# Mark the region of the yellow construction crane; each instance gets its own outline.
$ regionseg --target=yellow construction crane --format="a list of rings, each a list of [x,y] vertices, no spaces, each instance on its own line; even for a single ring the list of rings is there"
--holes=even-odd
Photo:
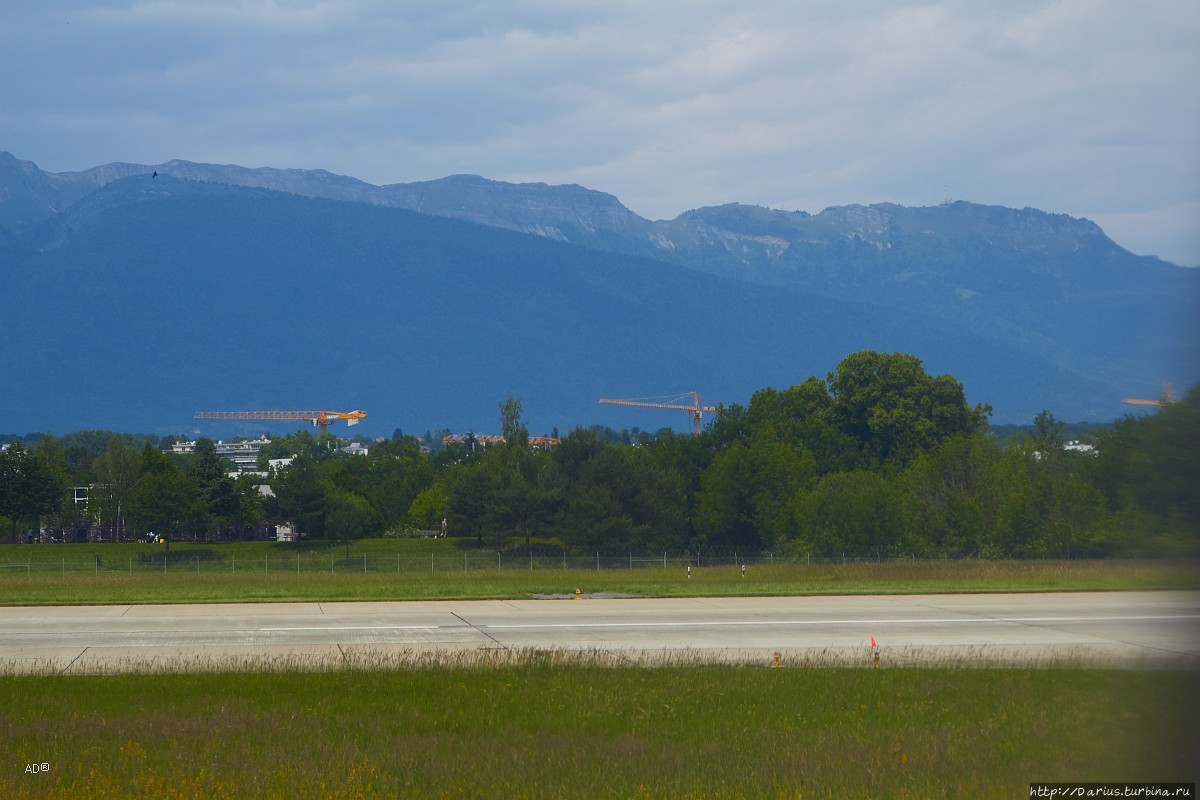
[[[223,412],[196,412],[194,419],[235,419],[281,421],[301,421],[310,422],[323,431],[336,421],[345,420],[350,427],[366,417],[366,412],[361,410],[347,412],[323,411],[245,411]]]
[[[718,410],[714,407],[701,406],[696,390],[678,395],[635,399],[621,399],[601,398],[598,403],[638,407],[683,410],[687,412],[692,423],[693,435],[698,436],[701,430],[702,413],[714,413]],[[683,404],[689,397],[691,404]]]
[[[1124,398],[1123,401],[1126,404],[1144,406],[1161,406],[1167,403],[1173,403],[1178,402],[1172,383],[1163,383],[1163,393],[1161,399],[1156,400],[1135,398]]]

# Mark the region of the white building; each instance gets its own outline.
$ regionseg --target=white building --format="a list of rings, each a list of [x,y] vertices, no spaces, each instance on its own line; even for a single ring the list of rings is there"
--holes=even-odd
[[[215,445],[217,455],[230,462],[236,467],[239,472],[249,472],[257,469],[258,454],[262,447],[272,441],[265,435],[260,438],[237,442],[216,441]],[[178,454],[191,454],[195,452],[196,441],[185,441],[172,445],[172,452]]]

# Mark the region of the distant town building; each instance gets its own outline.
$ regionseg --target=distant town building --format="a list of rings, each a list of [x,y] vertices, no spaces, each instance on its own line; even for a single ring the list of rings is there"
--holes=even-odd
[[[217,455],[230,462],[235,466],[238,472],[251,472],[257,470],[258,455],[263,446],[270,443],[270,438],[265,435],[259,438],[236,442],[217,441],[215,445]],[[172,445],[172,452],[176,454],[191,454],[195,452],[196,441],[184,441]]]
[[[303,536],[296,529],[294,525],[288,521],[277,526],[276,531],[276,541],[283,542],[290,542],[297,541]]]

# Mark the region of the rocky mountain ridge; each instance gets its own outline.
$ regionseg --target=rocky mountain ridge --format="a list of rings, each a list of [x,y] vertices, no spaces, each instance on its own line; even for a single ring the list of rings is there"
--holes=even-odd
[[[1110,419],[1121,412],[1120,396],[1155,396],[1166,380],[1183,387],[1200,379],[1200,336],[1195,336],[1200,300],[1200,272],[1128,253],[1089,221],[1032,209],[1013,209],[960,202],[924,208],[885,204],[834,207],[815,214],[735,204],[693,209],[672,220],[646,221],[610,195],[581,187],[505,183],[464,175],[417,183],[376,186],[321,170],[252,169],[174,161],[159,165],[112,164],[76,173],[48,173],[0,152],[0,268],[14,301],[45,305],[76,276],[106,271],[124,281],[152,282],[163,296],[176,296],[200,266],[200,254],[240,266],[219,289],[275,295],[283,277],[254,281],[261,263],[289,251],[308,280],[321,282],[322,269],[392,286],[395,247],[408,247],[380,225],[418,232],[440,277],[393,285],[403,308],[417,297],[445,294],[473,297],[466,328],[498,341],[496,331],[560,305],[559,326],[572,326],[571,308],[589,309],[592,343],[601,347],[615,327],[632,325],[623,305],[686,326],[702,324],[704,348],[738,364],[739,379],[719,382],[725,402],[742,402],[754,388],[782,383],[800,362],[798,380],[829,368],[852,347],[909,349],[983,393],[972,397],[997,405],[999,421],[1021,421],[1044,407],[1069,420]],[[460,271],[464,258],[483,270],[486,248],[464,248],[455,236],[515,254],[495,259],[524,293],[504,308],[488,299],[511,288],[476,295],[481,273]],[[701,363],[690,359],[696,344],[658,327],[641,327],[641,335],[676,347],[646,356],[650,373],[675,374],[671,353],[689,352],[687,375],[705,376]],[[157,230],[148,220],[190,212],[173,218],[181,233],[151,250],[119,232]],[[561,274],[523,268],[552,257],[536,241],[559,246],[553,256],[600,293],[559,285]],[[776,329],[749,337],[731,320],[739,315]],[[628,387],[632,397],[688,386]],[[483,368],[495,383],[507,379],[499,360]],[[301,229],[279,215],[282,208],[310,221]],[[615,370],[620,354],[589,350]],[[628,354],[646,350],[637,337],[621,344]],[[571,364],[577,356],[557,350],[548,360]],[[300,309],[322,300],[307,296],[292,298]],[[436,340],[423,345],[454,361]],[[710,332],[703,328],[705,317],[724,320]],[[203,363],[218,364],[222,356],[208,352]],[[78,313],[87,314],[88,297],[80,296]],[[454,274],[478,286],[455,286]],[[239,208],[243,217],[230,219],[227,206]],[[557,408],[581,408],[557,397]],[[659,297],[648,306],[640,291]],[[319,208],[332,222],[311,217]],[[704,279],[719,290],[701,292]],[[532,336],[556,337],[544,327]],[[558,392],[552,381],[537,391]]]

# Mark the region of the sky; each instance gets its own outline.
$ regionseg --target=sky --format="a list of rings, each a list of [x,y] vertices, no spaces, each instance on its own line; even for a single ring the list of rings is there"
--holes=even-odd
[[[1095,220],[1119,244],[1134,252],[1200,267],[1200,4],[1194,0],[1006,0],[1002,2],[799,2],[795,0],[462,0],[5,0],[0,10],[0,148],[49,172],[75,171],[115,161],[155,164],[174,159],[258,167],[324,169],[380,185],[470,173],[510,182],[575,183],[610,193],[644,218],[671,218],[691,208],[735,202],[814,212],[833,205],[888,202],[917,206],[960,200],[1061,213]]]

